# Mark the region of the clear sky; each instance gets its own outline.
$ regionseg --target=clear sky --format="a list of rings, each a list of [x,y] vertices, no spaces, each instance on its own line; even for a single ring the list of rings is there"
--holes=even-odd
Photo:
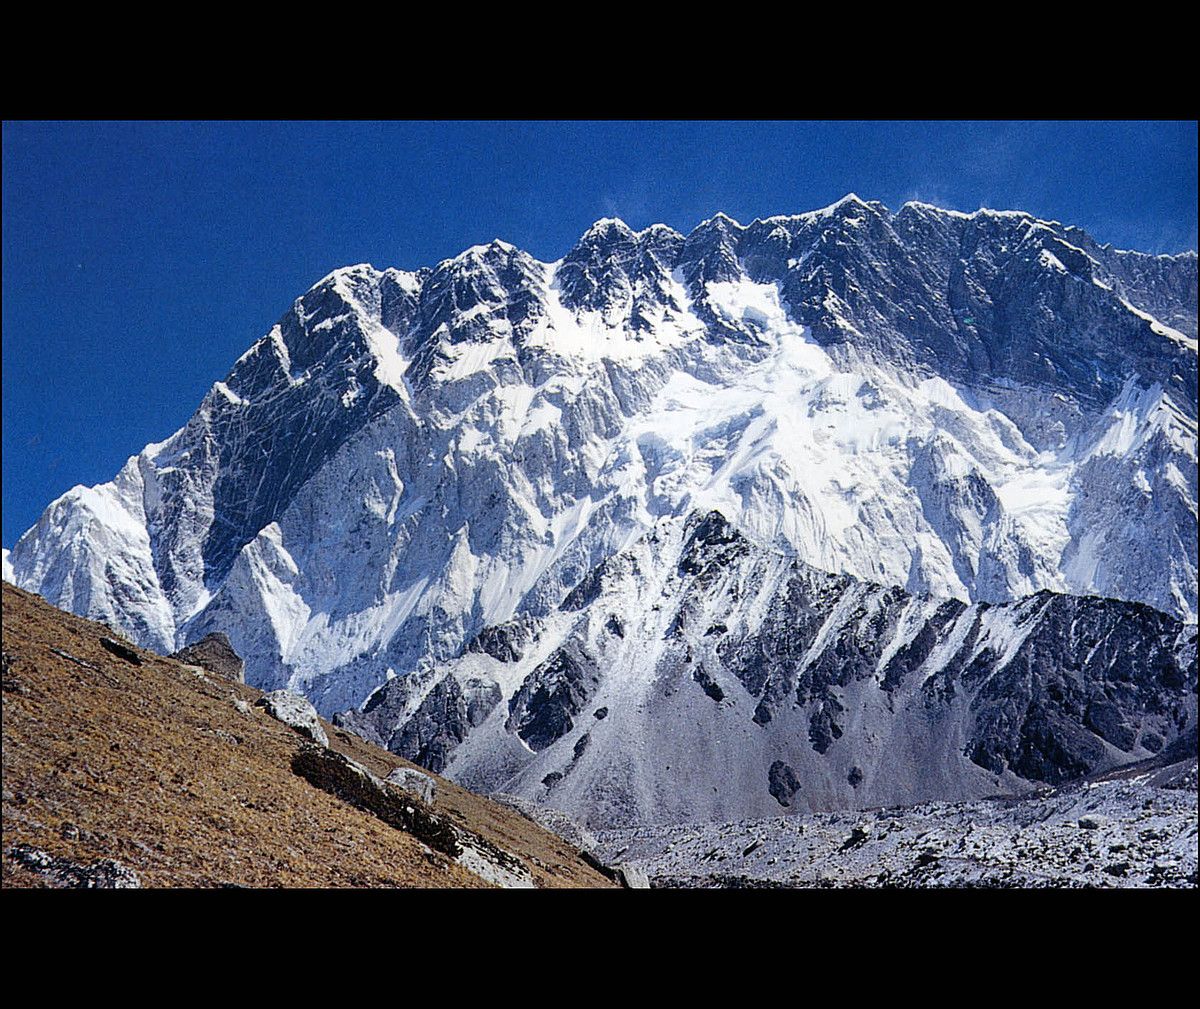
[[[825,207],[850,191],[896,208],[913,198],[968,212],[981,206],[1023,210],[1083,227],[1099,241],[1156,253],[1197,248],[1197,127],[1189,123],[748,123],[51,124],[5,122],[3,134],[3,544],[10,547],[50,501],[74,485],[104,482],[148,442],[162,440],[185,422],[211,384],[315,282],[337,266],[360,263],[416,269],[498,236],[545,260],[559,259],[594,219],[617,215],[637,229],[661,221],[685,232],[720,209],[741,221]]]

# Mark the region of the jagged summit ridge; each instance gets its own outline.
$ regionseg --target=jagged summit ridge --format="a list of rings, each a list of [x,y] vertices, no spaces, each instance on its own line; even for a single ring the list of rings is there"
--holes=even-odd
[[[1115,252],[1074,229],[1017,214],[932,212],[910,203],[897,212],[850,196],[822,211],[739,224],[720,214],[687,234],[598,221],[561,260],[547,264],[498,239],[418,272],[351,266],[324,277],[217,382],[181,431],[132,457],[112,483],[64,494],[11,551],[14,581],[167,653],[213,629],[228,632],[256,686],[302,688],[327,712],[357,705],[382,683],[453,655],[483,627],[554,610],[587,572],[664,520],[718,507],[748,537],[830,571],[967,601],[1010,601],[1045,588],[1138,600],[1191,620],[1196,614],[1196,260]]]

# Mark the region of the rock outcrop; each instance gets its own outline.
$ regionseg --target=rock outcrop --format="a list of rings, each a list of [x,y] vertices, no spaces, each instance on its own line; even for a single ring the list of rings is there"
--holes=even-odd
[[[414,802],[412,796],[399,793],[361,764],[338,752],[324,747],[306,746],[298,751],[292,763],[292,770],[311,784],[358,808],[371,813],[390,826],[413,835],[433,849],[456,859],[463,853],[453,826],[435,815],[420,802]]]
[[[171,657],[188,664],[197,665],[226,680],[239,683],[245,682],[245,664],[233,647],[227,635],[220,632],[213,632],[174,653]]]
[[[55,887],[70,889],[132,889],[141,888],[140,880],[134,871],[117,861],[109,858],[102,858],[85,865],[62,857],[56,856],[27,844],[17,844],[8,849],[7,856],[23,868],[44,877]]]
[[[290,691],[280,690],[266,694],[256,702],[256,706],[262,707],[273,717],[322,746],[328,746],[329,741],[315,709],[305,698]]]

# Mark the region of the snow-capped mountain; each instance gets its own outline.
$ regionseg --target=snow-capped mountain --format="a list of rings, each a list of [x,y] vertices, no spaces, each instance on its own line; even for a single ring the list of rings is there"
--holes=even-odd
[[[406,709],[421,684],[446,683],[446,667],[483,630],[515,619],[560,621],[562,603],[608,561],[644,548],[647,535],[682,537],[687,516],[718,511],[757,552],[960,610],[962,604],[1016,603],[1044,590],[1141,602],[1188,622],[1197,616],[1197,256],[1150,256],[1100,246],[1080,230],[1015,212],[955,213],[912,202],[895,212],[850,195],[825,210],[740,224],[720,214],[684,236],[660,224],[637,233],[615,220],[598,221],[560,261],[546,264],[499,240],[415,273],[355,265],[322,279],[214,385],[184,429],[132,457],[112,482],[58,498],[6,558],[6,577],[65,608],[120,628],[140,643],[167,653],[216,629],[229,634],[255,686],[300,688],[326,713],[362,706],[389,679],[408,680]],[[496,674],[506,702],[525,689]]]

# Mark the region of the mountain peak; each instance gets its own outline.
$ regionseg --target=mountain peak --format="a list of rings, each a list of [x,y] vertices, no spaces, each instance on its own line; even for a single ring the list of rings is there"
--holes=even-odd
[[[608,239],[615,235],[623,238],[632,237],[635,233],[623,220],[613,217],[605,217],[594,222],[583,234],[580,239],[580,243],[600,239]]]
[[[310,287],[307,293],[311,293],[326,286],[334,286],[344,281],[353,281],[361,279],[373,279],[379,277],[379,271],[372,265],[368,263],[360,263],[341,267],[332,270]]]
[[[717,211],[712,217],[702,222],[694,228],[692,234],[700,233],[713,229],[724,232],[732,230],[737,231],[744,230],[743,226],[738,221],[722,211]]]
[[[849,192],[844,196],[826,209],[832,211],[848,205],[855,205],[865,207],[870,206],[867,202],[863,200],[854,192]]]

